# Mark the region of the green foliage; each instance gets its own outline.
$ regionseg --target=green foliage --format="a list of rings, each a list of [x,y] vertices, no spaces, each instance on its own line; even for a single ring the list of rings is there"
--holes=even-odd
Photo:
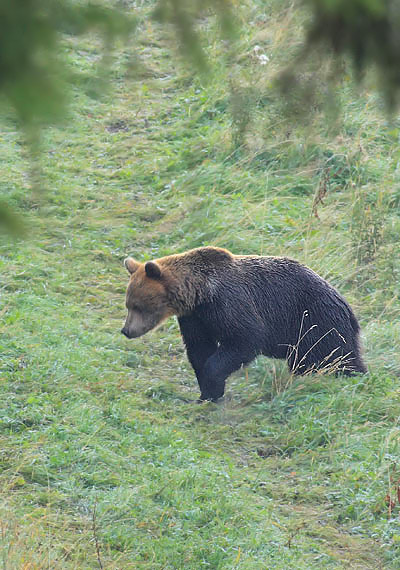
[[[65,46],[69,39],[94,31],[101,36],[104,46],[104,53],[95,57],[100,61],[95,68],[91,70],[93,81],[99,81],[98,91],[104,90],[104,75],[107,68],[113,43],[118,38],[127,37],[134,27],[134,18],[102,3],[78,2],[71,0],[26,0],[22,1],[0,3],[0,89],[2,106],[16,118],[30,148],[30,166],[28,170],[31,184],[36,192],[44,185],[40,177],[39,127],[53,123],[65,117],[70,85],[78,82],[78,78],[66,61]],[[11,210],[10,205],[0,203],[0,228],[4,228],[7,232],[16,233],[20,230],[21,223]]]
[[[60,116],[64,106],[67,72],[64,56],[60,48],[61,34],[76,36],[94,29],[100,32],[106,43],[106,48],[110,50],[110,43],[116,36],[125,34],[132,28],[133,20],[114,10],[100,4],[80,3],[68,0],[43,0],[39,3],[30,0],[24,2],[2,3],[0,9],[1,32],[0,37],[0,88],[15,110],[23,126],[51,121]]]
[[[101,1],[95,3],[70,0],[41,0],[39,5],[31,0],[11,3],[3,2],[0,7],[0,90],[24,130],[31,152],[29,174],[35,191],[46,185],[40,177],[38,126],[51,123],[65,115],[70,83],[77,85],[93,97],[102,97],[107,88],[105,78],[110,70],[112,46],[117,38],[126,38],[139,22],[155,20],[174,29],[171,40],[202,75],[202,81],[209,81],[218,68],[223,68],[230,87],[229,101],[233,127],[233,145],[238,150],[243,146],[246,131],[252,120],[254,103],[265,108],[272,95],[256,89],[251,74],[245,78],[243,65],[238,73],[237,51],[240,46],[238,9],[230,0],[186,1],[172,0],[144,3],[141,9],[126,2],[116,2],[115,7]],[[310,0],[312,18],[306,18],[298,7],[306,34],[305,40],[298,31],[296,45],[284,51],[291,62],[287,67],[287,56],[280,61],[280,83],[287,113],[307,117],[306,108],[312,111],[324,101],[327,114],[336,117],[338,112],[338,100],[334,92],[338,77],[349,76],[342,61],[331,57],[350,53],[359,78],[374,63],[380,73],[379,89],[383,89],[391,108],[396,103],[399,82],[398,23],[400,13],[395,2],[362,0],[344,1]],[[98,60],[96,67],[91,66],[85,74],[78,74],[68,63],[65,50],[68,40],[94,30],[103,38],[103,53],[90,59]],[[215,49],[216,37],[209,43],[204,29],[214,15],[219,38],[224,38],[223,49]],[[131,77],[140,79],[144,69],[137,60],[137,45],[127,57]],[[7,205],[1,212],[0,223],[7,231],[15,231],[19,228]],[[275,8],[274,4],[255,3],[255,21],[258,26]],[[253,52],[253,60],[264,65],[270,60],[257,43]],[[270,77],[267,82],[269,92],[272,85]]]
[[[202,38],[198,24],[205,16],[216,13],[222,36],[228,40],[232,40],[235,30],[233,11],[231,0],[207,0],[206,2],[199,0],[191,0],[184,2],[177,0],[159,0],[152,16],[157,20],[163,23],[167,23],[174,26],[181,51],[191,60],[200,71],[205,72],[208,68],[208,64],[207,57],[204,50]]]
[[[391,108],[397,102],[400,85],[399,60],[400,56],[399,44],[400,40],[400,10],[397,0],[308,0],[308,4],[312,7],[312,19],[308,31],[307,45],[311,49],[328,49],[337,55],[350,55],[359,78],[372,65],[379,71],[379,77],[380,88],[384,93]]]

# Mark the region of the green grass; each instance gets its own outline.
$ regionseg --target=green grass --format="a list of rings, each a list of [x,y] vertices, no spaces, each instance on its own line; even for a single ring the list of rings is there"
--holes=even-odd
[[[66,45],[71,66],[82,73],[82,88],[72,92],[70,115],[63,125],[45,130],[42,143],[43,194],[31,196],[27,176],[27,153],[13,120],[5,116],[0,141],[2,162],[1,193],[25,220],[26,238],[0,245],[0,569],[79,569],[222,569],[397,568],[400,562],[400,521],[396,495],[399,478],[400,314],[399,289],[399,126],[381,114],[379,101],[370,93],[357,93],[350,80],[338,90],[343,107],[340,123],[333,126],[323,118],[322,103],[312,113],[313,129],[285,114],[283,102],[270,85],[274,74],[296,42],[301,14],[272,5],[273,25],[258,5],[244,17],[242,35],[231,68],[231,77],[218,59],[207,84],[173,58],[164,32],[143,20],[138,46],[140,82],[129,81],[129,50],[119,50],[112,68],[112,89],[101,97],[86,78],[101,47],[91,37]],[[219,404],[194,405],[198,392],[174,319],[141,339],[127,341],[119,332],[125,316],[124,297],[127,275],[121,262],[128,253],[145,260],[205,244],[224,246],[238,253],[287,254],[308,264],[342,291],[360,316],[369,375],[357,378],[312,376],[292,379],[283,363],[263,359],[230,378],[225,399]],[[206,30],[212,60],[221,50],[212,21]],[[250,111],[243,121],[236,115],[231,86]],[[271,57],[267,68],[259,65],[252,54],[257,44]],[[389,494],[396,503],[390,513],[385,497]]]

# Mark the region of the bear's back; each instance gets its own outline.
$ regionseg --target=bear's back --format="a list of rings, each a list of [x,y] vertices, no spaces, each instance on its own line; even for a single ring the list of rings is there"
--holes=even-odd
[[[291,331],[290,339],[291,343],[298,334],[304,318],[311,325],[324,322],[326,330],[330,328],[347,328],[351,324],[355,332],[358,328],[358,324],[351,309],[339,292],[315,272],[293,259],[282,257],[252,256],[234,256],[229,264],[217,270],[209,305],[211,310],[225,323],[229,323],[228,328],[249,330],[252,322],[251,333],[256,336],[263,336],[262,331],[274,329],[278,342],[288,342],[287,331]]]

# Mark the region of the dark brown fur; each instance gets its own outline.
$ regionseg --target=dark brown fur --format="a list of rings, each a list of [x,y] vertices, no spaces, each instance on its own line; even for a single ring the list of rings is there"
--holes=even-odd
[[[304,373],[311,370],[334,368],[345,373],[366,372],[359,346],[359,326],[351,308],[335,289],[311,270],[291,259],[253,256],[237,256],[222,248],[204,247],[142,264],[129,258],[124,262],[131,275],[127,291],[128,318],[122,332],[129,338],[141,336],[171,315],[177,316],[190,361],[196,373],[203,399],[215,399],[223,395],[226,376],[259,354],[277,358],[286,358],[291,370],[296,373]]]

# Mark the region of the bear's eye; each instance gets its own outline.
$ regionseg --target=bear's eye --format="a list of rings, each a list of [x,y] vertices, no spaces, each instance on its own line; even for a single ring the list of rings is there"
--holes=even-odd
[[[150,311],[149,310],[145,305],[138,306],[140,305],[133,304],[129,304],[128,306],[127,304],[127,309],[136,313],[143,314]]]

